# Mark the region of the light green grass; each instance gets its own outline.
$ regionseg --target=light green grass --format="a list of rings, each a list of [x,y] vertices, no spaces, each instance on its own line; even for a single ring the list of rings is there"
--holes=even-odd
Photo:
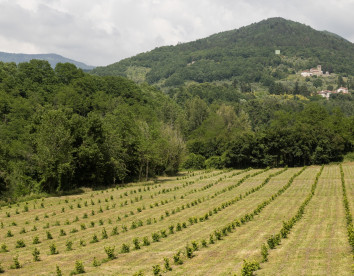
[[[163,257],[169,258],[173,269],[168,275],[227,275],[240,272],[243,259],[255,258],[259,256],[260,246],[268,236],[278,231],[282,225],[282,221],[292,217],[301,203],[309,192],[316,174],[321,167],[315,166],[306,169],[285,192],[264,208],[260,214],[225,237],[221,241],[195,252],[192,260],[183,256],[184,264],[177,266],[173,264],[172,256],[179,250],[184,250],[186,244],[208,238],[210,233],[251,211],[281,188],[301,168],[292,168],[274,177],[261,189],[212,215],[205,221],[190,225],[186,228],[154,243],[151,238],[152,233],[164,230],[168,233],[168,226],[187,221],[191,217],[199,217],[261,184],[265,178],[281,169],[272,169],[247,179],[237,187],[227,190],[245,176],[261,170],[252,170],[247,172],[233,171],[194,172],[184,177],[162,178],[160,182],[147,185],[135,184],[119,189],[109,189],[101,191],[88,191],[80,195],[41,199],[28,201],[29,212],[24,212],[25,202],[9,207],[2,207],[0,211],[0,221],[5,226],[0,231],[0,241],[8,246],[9,252],[0,253],[0,259],[6,275],[54,275],[57,264],[65,276],[74,270],[75,261],[82,260],[87,275],[132,275],[141,270],[146,275],[152,275],[152,266],[158,264],[163,268]],[[347,241],[338,166],[326,167],[318,186],[318,191],[310,203],[303,219],[296,225],[288,239],[270,253],[270,261],[256,273],[264,275],[269,271],[286,271],[281,267],[285,260],[298,270],[304,267],[317,267],[311,258],[318,259],[320,273],[323,266],[319,264],[329,261],[331,268],[324,271],[331,273],[348,272],[350,255],[346,250],[349,246]],[[311,257],[303,257],[301,249],[305,233],[315,234],[317,230],[322,235],[319,244],[328,247],[328,254],[324,254],[320,251],[313,251]],[[353,199],[353,172],[354,164],[343,164],[345,174],[349,199]],[[103,248],[108,246],[115,247],[116,259],[108,261],[96,268],[92,264],[94,257],[101,262],[107,257]],[[133,251],[133,239],[138,237],[141,242],[143,236],[148,236],[152,245]],[[16,270],[8,269],[17,253],[22,267]],[[32,251],[35,246],[40,250],[41,262],[33,262]],[[59,254],[49,256],[49,246],[52,242],[56,244]],[[129,244],[132,252],[124,254],[119,253],[123,243]],[[15,248],[16,240],[23,239],[26,244],[26,248]],[[73,242],[73,251],[66,251],[65,243],[69,240]],[[143,226],[131,229],[132,222],[143,221]],[[111,237],[112,227],[118,227],[119,235]],[[38,236],[41,244],[32,245],[33,236]],[[89,243],[95,233],[98,237],[99,243]],[[109,237],[103,240],[101,234],[104,227]],[[53,240],[46,240],[47,229],[53,236]],[[79,247],[80,238],[86,242],[86,247]],[[341,271],[334,267],[337,260],[341,265]],[[13,233],[14,237],[5,237],[9,229]],[[121,232],[123,224],[129,229],[126,233]],[[61,228],[66,232],[66,236],[59,236]],[[300,257],[296,259],[288,258],[297,253]],[[331,254],[335,255],[333,261],[327,260]],[[27,233],[19,234],[22,228],[26,229]],[[148,225],[147,219],[157,222]],[[77,233],[69,233],[74,228],[78,229]],[[95,223],[95,227],[90,227],[91,220]],[[87,227],[81,231],[82,222]],[[42,229],[48,222],[50,227]],[[82,218],[86,212],[89,218]],[[68,219],[71,225],[64,225]],[[331,235],[335,235],[336,240],[331,239]],[[192,201],[199,203],[191,206]],[[96,215],[90,215],[93,209]],[[98,225],[101,219],[104,225]],[[80,220],[75,222],[76,215]],[[91,198],[95,204],[91,206]],[[37,230],[31,231],[35,225]],[[99,214],[100,206],[103,212]]]

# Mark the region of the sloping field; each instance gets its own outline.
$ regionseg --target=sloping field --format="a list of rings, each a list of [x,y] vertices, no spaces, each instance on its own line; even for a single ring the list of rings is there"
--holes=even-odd
[[[230,275],[255,271],[256,275],[352,275],[353,263],[352,249],[349,242],[340,169],[339,164],[321,167],[234,170],[230,171],[201,171],[178,177],[161,179],[155,183],[149,182],[101,191],[89,191],[83,194],[72,196],[40,199],[5,207],[0,210],[0,264],[6,275],[57,275],[84,272],[88,275]],[[354,164],[342,164],[347,197],[352,211],[354,195]],[[266,254],[261,254],[261,246],[266,247]]]

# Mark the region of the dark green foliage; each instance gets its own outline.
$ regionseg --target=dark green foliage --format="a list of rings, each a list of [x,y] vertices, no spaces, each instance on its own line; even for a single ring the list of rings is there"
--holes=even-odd
[[[17,255],[13,257],[13,265],[10,266],[11,269],[18,269],[22,267],[20,263],[19,262],[18,258],[19,256]]]
[[[92,237],[91,241],[89,242],[91,243],[95,243],[99,242],[98,238],[96,234],[95,233]]]
[[[174,264],[179,265],[183,264],[183,262],[181,258],[181,251],[179,251],[173,256],[174,262]]]
[[[96,77],[85,74],[68,64],[59,66],[55,71],[44,61],[33,61],[17,65],[0,63],[1,80],[0,91],[0,125],[1,129],[0,142],[0,192],[13,198],[35,192],[61,192],[69,189],[78,188],[82,185],[94,187],[121,183],[122,181],[147,178],[163,172],[174,173],[178,171],[184,146],[181,129],[183,116],[180,109],[166,94],[146,85],[138,85],[131,81],[120,77]],[[3,79],[13,79],[12,83],[9,87]],[[83,203],[76,203],[77,208],[83,208]],[[29,206],[25,205],[24,212],[28,211]],[[42,202],[40,208],[45,208]],[[75,208],[72,204],[68,208]],[[164,109],[169,106],[169,110]]]
[[[159,242],[160,240],[160,235],[158,233],[154,233],[153,232],[152,237],[153,242]]]
[[[129,253],[130,251],[130,246],[127,244],[123,243],[121,249],[121,253]]]
[[[112,260],[116,258],[115,253],[114,254],[115,247],[111,247],[107,246],[109,247],[104,247],[104,249],[106,253],[109,260]]]
[[[62,276],[62,273],[58,265],[56,265],[56,276]]]
[[[108,235],[105,228],[103,228],[102,233],[102,239],[107,239],[108,237]]]
[[[191,246],[187,245],[185,249],[186,251],[186,255],[188,258],[192,258],[194,256],[193,252],[193,248]]]
[[[40,252],[37,248],[34,248],[32,252],[33,258],[33,259],[35,262],[40,261],[40,256],[39,258]]]
[[[170,265],[170,262],[168,258],[164,257],[164,266],[166,270],[167,271],[171,271],[172,269]]]
[[[66,244],[66,250],[69,251],[74,250],[72,248],[73,242],[71,241],[67,241]]]
[[[254,261],[250,261],[244,260],[243,266],[241,271],[241,275],[244,276],[250,276],[254,275],[254,272],[261,268],[258,262]]]
[[[52,245],[51,243],[49,247],[50,249],[50,255],[55,255],[60,253],[58,251],[55,244],[53,242]]]
[[[160,274],[161,270],[160,265],[154,265],[153,268],[153,274],[157,276],[160,275],[162,274]]]
[[[140,243],[138,238],[134,238],[133,241],[134,247],[137,251],[138,250],[142,247],[140,247]]]
[[[143,245],[145,246],[149,246],[150,245],[150,241],[149,241],[148,237],[144,237],[143,240]]]
[[[82,261],[76,261],[75,264],[75,268],[73,272],[71,274],[75,275],[77,274],[81,274],[85,273],[84,267]]]
[[[46,231],[47,240],[48,239],[53,239],[52,234],[48,231]]]
[[[264,243],[261,247],[262,262],[267,262],[268,260],[268,253],[269,255],[268,251],[268,248]]]
[[[95,256],[92,264],[94,267],[97,267],[101,265],[101,264],[96,258]]]
[[[23,239],[19,239],[21,240],[17,240],[16,243],[16,248],[21,248],[26,247],[25,243],[24,243]]]
[[[2,244],[1,247],[1,251],[0,252],[9,252],[9,251],[6,244]]]

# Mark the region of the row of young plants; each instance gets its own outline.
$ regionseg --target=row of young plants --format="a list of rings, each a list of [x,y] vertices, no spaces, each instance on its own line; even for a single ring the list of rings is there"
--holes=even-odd
[[[189,206],[194,206],[200,203],[205,200],[203,197],[202,201],[199,199],[196,200],[191,202],[192,203],[187,203],[187,208],[191,207]],[[184,205],[181,206],[171,210],[171,214],[174,214],[184,209]],[[165,200],[166,201],[161,201],[161,205],[164,205],[171,201],[176,200],[176,196],[175,195],[174,199],[170,199],[169,201]],[[141,212],[146,209],[144,205],[140,208],[139,206],[137,209],[137,213]],[[150,208],[155,208],[153,207],[159,206],[160,202],[155,202],[154,205],[150,204]],[[20,234],[26,233],[26,231],[24,227],[20,230]],[[60,222],[56,221],[52,226],[60,226]],[[127,217],[135,214],[131,211],[130,210],[130,214],[125,214],[125,217]],[[7,235],[7,237],[12,237],[13,235],[9,229],[9,231]],[[241,174],[241,173],[245,171],[239,171],[241,172],[233,173],[232,176],[233,176]],[[87,213],[83,214],[83,219],[87,219],[88,217]],[[103,213],[103,210],[101,206],[97,213]],[[67,219],[64,224],[66,225],[70,225],[71,224]],[[80,219],[76,216],[75,220],[72,222],[76,222]],[[49,228],[49,224],[47,222],[47,225],[43,227],[45,228]],[[96,214],[94,212],[92,209],[91,214],[92,216]],[[38,229],[35,227],[30,231],[35,231]],[[170,214],[167,210],[166,213],[167,217]],[[39,219],[37,215],[35,221],[38,221]],[[44,218],[48,218],[48,214],[47,216],[45,213]],[[117,221],[120,221],[121,219],[122,218],[118,217]],[[94,204],[91,199],[91,205],[95,205]],[[87,201],[85,201],[85,206],[87,206]],[[115,204],[111,207],[115,209]],[[62,213],[66,211],[62,209]],[[1,224],[2,229],[3,228],[3,224]],[[106,208],[107,211],[110,208]],[[104,223],[100,223],[101,226]],[[113,199],[111,195],[111,200]],[[149,224],[148,220],[147,223]],[[92,220],[91,223],[92,225]]]
[[[200,244],[204,247],[214,244],[230,234],[235,231],[237,227],[240,227],[250,221],[254,219],[255,216],[259,215],[264,208],[284,193],[292,184],[295,178],[301,174],[307,167],[303,167],[300,171],[296,172],[288,181],[286,185],[285,185],[275,193],[266,200],[259,204],[253,211],[233,220],[221,228],[217,228],[209,234],[209,239],[203,239],[200,241],[194,241],[191,243]],[[184,260],[192,258],[195,251],[199,250],[199,247],[191,247],[187,244],[185,252],[181,250],[177,251],[173,258],[175,265],[179,265],[183,264]],[[263,182],[260,186],[265,185],[264,183],[268,183],[271,177],[278,175],[286,170],[286,168],[273,174],[273,176],[268,176]],[[254,192],[260,189],[255,188],[253,192]],[[156,266],[153,266],[153,272],[156,268]],[[166,266],[164,272],[167,272]],[[249,195],[249,191],[245,193]],[[162,270],[158,271],[162,273]],[[181,257],[184,256],[184,258]]]
[[[142,221],[140,221],[135,224],[135,222],[134,221],[130,229],[134,229],[143,225]],[[177,224],[176,227],[176,231],[181,231],[183,226],[184,229],[186,227],[186,223],[181,223],[183,224]],[[94,234],[90,243],[98,242],[99,241],[98,236]],[[155,233],[152,235],[153,241],[159,240],[160,238],[158,233]],[[104,239],[108,238],[107,231],[106,233],[105,228],[104,228],[102,232],[102,239]],[[201,200],[195,202],[191,202],[191,204],[187,204],[186,207],[189,208],[192,206],[196,205],[197,203],[201,203]],[[40,243],[38,236],[33,237],[33,243],[35,244]],[[118,234],[117,227],[113,227],[112,234],[110,235],[116,235]],[[48,230],[47,232],[47,239],[49,240],[53,239],[52,235]],[[195,217],[194,219],[190,218],[189,221],[192,225],[198,221]],[[61,229],[59,236],[66,236],[65,230]],[[162,238],[167,237],[166,232],[167,231],[161,231],[161,236]],[[86,245],[86,241],[85,243],[81,238],[80,240],[80,247]],[[123,226],[122,227],[123,232],[124,232],[128,231],[127,227]],[[50,246],[50,248],[55,248],[53,242]],[[145,244],[148,243],[146,237],[143,239],[145,240]],[[70,248],[72,247],[72,243],[69,241],[66,243],[70,243]],[[241,173],[234,173],[233,176],[240,174]],[[78,231],[70,231],[70,233],[75,233]],[[199,221],[202,221],[203,221],[203,218],[199,218]],[[263,171],[253,174],[257,175]],[[244,179],[243,178],[242,183],[245,179],[249,178],[248,177]],[[219,212],[221,209],[221,207],[218,208]],[[101,222],[100,225],[103,225],[103,222]],[[206,219],[209,218],[207,214]],[[152,224],[148,222],[147,222],[147,224]],[[135,227],[132,227],[134,223]],[[80,230],[83,230],[87,227],[83,227],[85,228]],[[170,233],[171,231],[171,226],[170,228]],[[2,245],[6,248],[4,244]],[[26,247],[24,246],[26,245],[22,246],[20,247]],[[222,206],[223,209],[225,207],[223,206]],[[218,212],[216,211],[214,210],[214,212]],[[156,223],[156,219],[154,222]],[[166,216],[168,216],[167,213]],[[173,210],[172,213],[173,215]],[[25,243],[20,243],[23,244]]]
[[[173,188],[166,189],[164,188],[157,192],[155,192],[155,196],[180,189],[182,187],[176,186]],[[138,188],[138,190],[131,190],[130,193],[131,195],[140,192],[150,191],[150,187],[147,187],[147,189],[143,188]],[[77,204],[77,208],[79,209],[90,206],[87,200],[83,203],[79,202]],[[130,203],[133,204],[143,200],[142,195],[139,197],[135,197],[135,199],[130,199]],[[200,180],[210,177],[213,177],[225,173],[222,171],[207,177],[203,176],[199,179]],[[197,180],[182,185],[183,188],[193,184],[198,181],[198,179]],[[28,202],[26,202],[24,206],[24,211],[29,212],[28,206]],[[91,194],[91,200],[90,205],[96,205],[92,198],[95,195]],[[128,200],[124,201],[126,202],[121,202],[121,207],[128,205]],[[123,199],[123,195],[128,197],[128,192],[124,192],[126,193],[120,195],[119,198]],[[44,209],[45,207],[44,202],[43,204],[44,199],[43,198],[40,206]],[[68,208],[72,210],[74,206],[72,204],[68,204]],[[61,207],[61,213],[65,213],[65,207]],[[109,198],[104,198],[105,202],[109,203]],[[6,217],[10,217],[10,212],[6,212]],[[101,199],[97,199],[97,204],[101,203]],[[113,203],[112,208],[116,208],[116,203]],[[113,201],[113,195],[110,195],[110,200]],[[65,203],[69,203],[68,199],[65,199]],[[17,208],[15,213],[20,214]],[[48,218],[48,216],[44,214],[44,218]],[[108,204],[105,209],[109,210]],[[153,194],[149,196],[153,199]],[[37,215],[35,220],[39,220]],[[2,222],[2,228],[5,226]],[[36,208],[35,204],[33,209],[37,209]],[[73,199],[74,203],[77,199]],[[103,209],[101,206],[99,211]],[[9,224],[9,226],[13,226],[13,224]],[[79,198],[78,201],[83,199]],[[57,204],[60,205],[61,201]],[[141,207],[136,209],[142,209]],[[157,185],[154,186],[157,188]],[[37,200],[34,201],[37,203]],[[100,192],[103,193],[103,191]]]
[[[199,199],[186,204],[186,208],[190,208],[197,205],[205,200],[205,198],[201,199],[203,200]],[[134,220],[131,225],[130,229],[134,229],[143,226],[143,222],[140,220],[136,222]],[[172,209],[171,214],[167,211],[165,211],[166,217],[174,214],[178,212],[182,209],[182,211],[185,207],[183,204],[180,209],[178,206],[177,209]],[[66,236],[66,232],[62,229],[60,229],[59,237]],[[48,240],[53,239],[52,235],[48,230],[47,232],[47,238]],[[118,233],[117,228],[118,227],[113,227],[112,233],[114,235]],[[128,228],[126,226],[122,225],[122,232],[126,232]],[[78,230],[74,228],[70,230],[70,233],[74,233],[78,232]],[[81,230],[85,230],[87,227],[83,225],[85,224],[81,224]],[[238,175],[244,171],[240,171],[242,172],[233,173],[232,177],[233,176]],[[149,219],[148,218],[147,223],[147,224],[151,224],[153,220]],[[38,236],[34,236],[36,237],[32,238],[38,242],[39,240]],[[103,220],[99,220],[99,225],[103,225]],[[92,240],[94,240],[98,243],[98,237],[94,235],[96,238]],[[7,236],[11,237],[13,236],[10,231]],[[246,177],[240,182],[238,183],[240,184],[248,177]],[[94,227],[94,224],[91,220],[91,227]],[[258,175],[263,171],[254,174],[254,175]],[[108,224],[112,224],[111,220],[109,220]],[[57,222],[56,226],[60,225],[61,224]],[[154,223],[157,223],[156,219],[154,219]],[[5,244],[3,244],[4,248],[7,248]],[[164,219],[161,215],[160,220]],[[80,240],[80,245],[82,244],[82,240]],[[74,221],[78,221],[78,217],[77,219]],[[26,246],[21,246],[24,247]]]
[[[243,196],[241,195],[233,200],[222,203],[220,206],[208,211],[204,216],[198,217],[191,217],[185,222],[181,222],[174,225],[170,225],[167,230],[162,230],[155,232],[151,234],[151,241],[148,236],[141,238],[133,238],[133,247],[126,243],[123,243],[121,247],[120,253],[125,254],[130,252],[132,247],[134,251],[135,250],[139,250],[142,246],[148,246],[154,242],[158,242],[162,239],[181,231],[189,226],[208,220],[210,216],[214,215],[231,205],[244,198],[250,194],[257,191],[262,187],[269,182],[270,178],[278,175],[286,171],[288,169],[286,168],[268,176],[262,183],[262,184],[246,192]],[[116,258],[114,248],[109,247],[104,249],[109,257],[100,261],[95,258],[92,265],[96,266],[100,265],[100,264]],[[99,242],[98,236],[94,234],[94,235],[90,243]],[[258,175],[264,171],[260,171],[251,176]],[[250,176],[243,179],[241,183],[250,177]],[[126,227],[123,232],[129,231]],[[107,235],[101,239],[109,237]],[[134,227],[129,229],[136,229]]]
[[[319,179],[323,171],[324,165],[322,165],[320,170],[317,174],[314,182],[311,187],[311,191],[310,192],[305,199],[298,209],[296,213],[292,218],[287,221],[283,221],[283,225],[279,232],[273,235],[268,238],[266,244],[262,244],[261,249],[261,264],[268,261],[269,250],[275,249],[280,244],[282,239],[286,239],[290,233],[291,230],[298,221],[303,217],[306,206],[308,205],[315,193]],[[242,275],[253,275],[253,272],[260,269],[260,263],[256,261],[252,260],[246,260],[243,265],[241,272]]]
[[[341,183],[342,187],[343,201],[345,211],[346,223],[348,238],[349,244],[350,244],[353,256],[353,260],[354,258],[354,237],[353,218],[351,212],[347,195],[345,180],[344,176],[344,172],[342,166],[342,164],[340,164]]]

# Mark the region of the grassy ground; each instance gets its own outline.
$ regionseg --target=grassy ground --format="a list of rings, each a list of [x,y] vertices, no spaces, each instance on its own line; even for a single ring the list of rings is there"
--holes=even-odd
[[[344,215],[340,177],[340,172],[338,166],[325,167],[319,182],[317,190],[307,209],[305,216],[294,228],[293,232],[287,239],[283,241],[281,246],[271,252],[268,262],[262,265],[259,275],[352,275],[351,268],[353,260],[350,254],[350,249],[347,237]]]
[[[144,275],[153,275],[152,265],[160,265],[161,273],[169,275],[231,275],[240,271],[244,259],[259,258],[261,246],[269,236],[279,231],[282,226],[282,221],[290,219],[310,191],[311,186],[320,167],[313,166],[308,168],[298,176],[287,190],[272,201],[256,216],[235,229],[214,244],[209,244],[209,236],[225,226],[251,212],[261,203],[269,198],[285,185],[288,181],[300,168],[241,171],[202,171],[175,178],[164,178],[156,183],[136,184],[123,188],[100,191],[88,191],[84,194],[57,198],[39,199],[1,208],[0,213],[0,244],[7,246],[8,252],[0,252],[0,262],[7,275],[55,275],[56,264],[65,276],[75,269],[76,260],[82,261],[87,275],[133,275],[139,271]],[[329,166],[324,169],[318,185],[316,193],[306,210],[304,217],[296,225],[289,236],[275,250],[271,250],[268,262],[262,265],[257,275],[349,275],[352,260],[346,232],[339,171],[339,166]],[[353,164],[343,164],[349,201],[353,202],[354,181]],[[185,246],[194,241],[198,243],[199,250],[194,252],[194,257],[190,259],[185,256]],[[108,260],[104,247],[115,247],[116,259]],[[183,252],[181,256],[184,263],[180,265],[173,264],[173,257],[179,250]],[[34,263],[32,253],[35,247],[40,250],[40,261]],[[18,269],[10,269],[16,254],[22,267]],[[173,270],[169,272],[165,271],[163,258],[168,258]],[[49,246],[54,243],[59,253],[51,256]],[[122,244],[129,245],[130,253],[121,253]],[[136,250],[133,243],[133,238],[138,238],[141,249]],[[160,238],[159,242],[153,242],[152,233],[158,233]],[[16,245],[19,240],[23,240],[25,247],[16,249]],[[276,172],[280,172],[263,185],[265,179]],[[143,246],[143,237],[147,237],[151,245]],[[202,247],[201,242],[204,238],[208,243],[206,248]],[[72,250],[67,250],[67,241],[72,242]],[[37,235],[40,244],[33,244],[33,239]],[[93,264],[94,257],[100,265],[96,268]],[[98,237],[98,242],[91,243],[94,235]],[[48,239],[47,230],[52,235],[53,239]],[[115,227],[119,234],[113,235]],[[177,231],[178,223],[183,227]],[[197,222],[188,221],[193,217]],[[9,230],[13,236],[8,238]],[[170,226],[174,227],[171,234]],[[167,237],[162,237],[163,231]]]

